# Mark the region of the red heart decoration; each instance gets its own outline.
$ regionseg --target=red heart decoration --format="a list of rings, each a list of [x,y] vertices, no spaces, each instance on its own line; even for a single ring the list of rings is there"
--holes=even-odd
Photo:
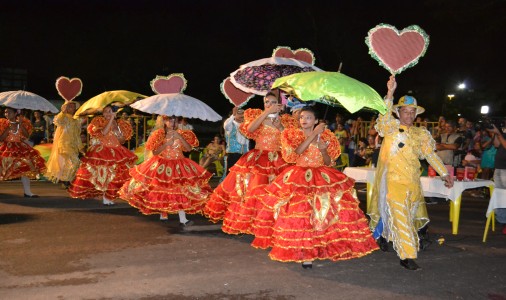
[[[58,92],[58,93],[64,100],[69,101],[73,100],[75,98],[79,95],[81,94],[83,85],[81,80],[79,78],[75,78],[69,79],[68,77],[60,76],[56,81],[56,88]]]
[[[220,86],[222,92],[227,99],[235,106],[236,106],[240,107],[245,105],[251,98],[255,96],[255,94],[247,93],[239,89],[231,82],[230,77],[227,77],[222,83]]]
[[[177,93],[181,93],[185,90],[187,85],[187,81],[182,73],[177,73],[167,76],[158,76],[150,82],[151,87],[153,91],[157,94]]]
[[[302,48],[300,48],[294,51],[289,47],[285,47],[281,46],[276,48],[273,52],[273,57],[278,57],[291,58],[305,62],[314,65],[314,56],[313,52],[308,49]]]
[[[417,64],[420,57],[424,56],[429,43],[429,37],[421,28],[416,25],[409,26],[400,32],[393,26],[386,24],[381,24],[370,30],[366,39],[366,43],[369,47],[369,54],[375,59],[392,74],[398,74],[408,68]]]

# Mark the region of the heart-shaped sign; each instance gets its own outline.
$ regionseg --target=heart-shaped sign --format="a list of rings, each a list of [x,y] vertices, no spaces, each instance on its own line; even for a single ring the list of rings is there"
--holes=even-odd
[[[368,45],[371,56],[376,60],[393,75],[399,74],[406,69],[417,64],[420,57],[424,55],[427,49],[429,42],[429,36],[418,25],[413,25],[406,28],[399,32],[395,27],[387,24],[379,24],[368,32],[366,39],[366,44]]]
[[[182,93],[186,89],[187,85],[187,81],[182,73],[175,73],[168,76],[158,76],[149,83],[153,91],[157,94],[178,93]]]
[[[81,94],[83,85],[81,79],[77,78],[68,79],[70,78],[62,76],[60,76],[56,81],[56,88],[58,92],[58,93],[64,100],[69,101],[73,100],[75,98]]]
[[[290,49],[290,47],[280,46],[273,50],[273,57],[278,57],[291,58],[305,62],[314,65],[315,60],[313,52],[311,50],[304,48],[300,48],[294,51]]]
[[[221,90],[224,95],[234,106],[241,107],[247,104],[247,103],[251,98],[255,96],[255,94],[247,93],[238,88],[231,82],[230,77],[228,77],[221,83],[220,88]]]

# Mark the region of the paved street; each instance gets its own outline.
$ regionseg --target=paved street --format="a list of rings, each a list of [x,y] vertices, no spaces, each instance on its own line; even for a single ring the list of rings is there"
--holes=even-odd
[[[423,270],[414,272],[401,268],[395,252],[376,252],[363,258],[340,262],[318,261],[311,270],[304,270],[300,264],[275,262],[268,258],[268,251],[255,249],[249,245],[251,236],[231,236],[223,233],[214,225],[201,216],[188,216],[197,223],[190,232],[179,229],[177,216],[171,215],[168,222],[160,222],[157,216],[144,216],[121,201],[114,207],[104,207],[99,200],[79,200],[68,198],[65,189],[48,182],[32,182],[32,191],[42,197],[35,199],[23,198],[21,182],[0,182],[0,299],[495,299],[506,299],[506,236],[501,235],[499,227],[489,234],[487,244],[482,242],[488,198],[470,198],[467,194],[463,201],[458,235],[451,235],[451,225],[448,221],[448,204],[441,202],[428,206],[431,223],[430,231],[433,244],[420,254],[418,261]],[[365,193],[359,192],[361,200],[365,206]],[[437,241],[441,236],[445,242],[440,246]]]

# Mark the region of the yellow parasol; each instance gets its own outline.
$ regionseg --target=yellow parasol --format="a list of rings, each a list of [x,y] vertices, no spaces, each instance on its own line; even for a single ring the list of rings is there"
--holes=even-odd
[[[92,115],[101,112],[104,107],[111,104],[118,107],[122,107],[133,103],[138,100],[143,99],[148,97],[139,93],[123,90],[116,90],[114,91],[108,91],[100,94],[86,101],[76,112],[74,116],[75,117],[87,115]]]

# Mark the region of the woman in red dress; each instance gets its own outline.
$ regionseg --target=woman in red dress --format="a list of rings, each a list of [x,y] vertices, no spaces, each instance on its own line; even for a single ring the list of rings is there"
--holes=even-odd
[[[39,196],[32,193],[30,187],[30,178],[34,179],[39,174],[44,173],[46,169],[45,162],[38,151],[34,149],[26,142],[31,132],[32,126],[29,120],[21,116],[19,110],[8,107],[5,110],[5,119],[0,119],[0,180],[8,180],[20,178],[23,185],[24,193],[24,197],[31,198],[35,198]]]
[[[283,108],[274,94],[268,93],[264,99],[264,110],[256,109],[247,109],[244,113],[244,121],[240,126],[240,130],[247,138],[255,140],[255,149],[251,150],[242,156],[231,169],[229,173],[221,184],[217,186],[206,205],[204,213],[211,221],[216,222],[223,219],[222,231],[230,234],[251,233],[251,225],[255,220],[257,206],[261,203],[256,200],[265,192],[264,187],[270,183],[282,170],[288,166],[281,156],[280,134],[283,129],[282,118],[278,114]]]
[[[258,213],[257,219],[263,219],[265,224],[271,222],[272,228],[254,226],[255,239],[252,246],[263,248],[273,246],[269,255],[272,260],[302,262],[304,268],[311,268],[313,259],[329,259],[334,261],[361,257],[379,248],[373,238],[364,214],[360,209],[354,186],[354,180],[332,167],[340,152],[339,142],[333,133],[325,128],[325,124],[315,125],[317,121],[314,110],[308,106],[301,110],[300,120],[301,128],[291,128],[284,131],[281,138],[283,158],[288,162],[296,164],[285,169],[266,189],[270,195],[261,199],[264,203],[264,208],[269,208]]]
[[[152,152],[153,156],[141,164],[130,170],[132,179],[124,184],[120,192],[121,197],[134,207],[138,208],[143,214],[160,214],[162,220],[166,220],[168,214],[178,213],[180,224],[185,227],[194,224],[186,218],[186,213],[195,214],[201,212],[212,190],[208,182],[213,175],[193,161],[184,157],[183,151],[190,151],[199,145],[198,139],[191,130],[176,130],[176,117],[163,116],[163,127],[154,131],[150,136],[146,144],[146,149]]]
[[[114,205],[113,200],[119,197],[118,191],[124,183],[130,179],[129,168],[134,165],[137,160],[137,156],[121,145],[132,137],[133,130],[129,122],[120,119],[116,120],[116,115],[111,106],[108,106],[103,109],[103,116],[98,116],[93,119],[87,129],[91,137],[90,146],[85,155],[81,160],[81,164],[71,185],[68,191],[71,197],[84,199],[87,198],[102,197],[103,205]]]

